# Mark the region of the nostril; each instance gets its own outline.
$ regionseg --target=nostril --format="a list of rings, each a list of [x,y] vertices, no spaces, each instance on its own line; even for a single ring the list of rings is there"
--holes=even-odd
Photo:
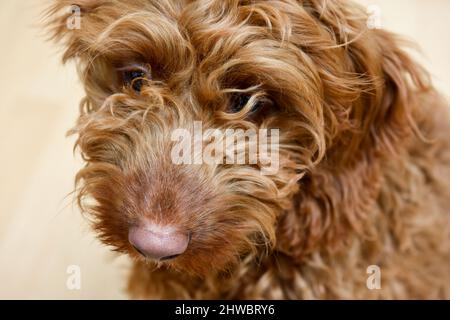
[[[143,252],[137,247],[133,245],[131,246],[140,254],[145,257],[146,257],[146,254]]]
[[[165,261],[174,259],[179,256],[180,256],[180,254],[176,254],[174,255],[169,256],[165,257],[163,257],[159,260],[161,261]]]

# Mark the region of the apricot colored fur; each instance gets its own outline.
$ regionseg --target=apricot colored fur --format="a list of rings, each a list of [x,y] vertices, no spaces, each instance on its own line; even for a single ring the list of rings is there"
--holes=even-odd
[[[57,0],[48,12],[52,37],[64,45],[64,61],[75,60],[86,92],[78,121],[72,132],[78,136],[77,146],[87,164],[76,176],[80,207],[91,220],[98,237],[115,250],[130,255],[134,264],[128,284],[131,298],[182,298],[367,299],[450,298],[450,138],[448,106],[434,89],[427,74],[404,50],[405,42],[386,30],[368,28],[365,10],[351,1],[325,0],[197,0]],[[174,165],[170,160],[171,132],[177,128],[189,128],[195,120],[203,121],[204,128],[280,128],[280,171],[275,175],[262,176],[257,167],[248,165]],[[127,239],[128,228],[140,219],[177,225],[192,233],[189,249],[178,258],[161,264],[145,260],[132,248]],[[243,115],[226,113],[230,90],[251,88],[274,101],[274,109],[262,119],[251,121]],[[117,78],[117,68],[135,62],[151,65],[152,75],[139,94],[123,86]],[[381,290],[368,290],[366,267],[377,264],[381,269]],[[81,7],[81,29],[69,30],[66,25],[72,3]]]

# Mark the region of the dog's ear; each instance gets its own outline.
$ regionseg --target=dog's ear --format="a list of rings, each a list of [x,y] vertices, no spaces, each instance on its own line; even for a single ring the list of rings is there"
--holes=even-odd
[[[321,79],[322,86],[318,92],[322,95],[324,119],[324,129],[328,138],[326,142],[329,157],[333,148],[342,153],[342,144],[346,145],[346,153],[350,156],[368,147],[374,147],[380,149],[390,148],[414,126],[412,114],[417,102],[412,93],[428,91],[431,87],[428,75],[403,49],[408,43],[392,33],[379,29],[371,28],[370,17],[364,8],[350,1],[328,0],[308,1],[303,2],[303,12],[292,18],[292,41],[314,62]]]
[[[53,0],[52,4],[44,13],[46,24],[50,35],[50,39],[65,45],[65,51],[63,57],[63,63],[78,56],[82,52],[87,49],[88,43],[86,40],[99,30],[95,26],[95,12],[111,1],[108,0]],[[89,19],[92,15],[93,18]]]
[[[420,96],[432,90],[428,75],[403,48],[404,44],[396,35],[380,29],[370,29],[367,25],[368,17],[363,9],[349,1],[320,0],[316,1],[303,1],[305,19],[292,19],[293,38],[298,47],[314,61],[322,80],[321,90],[324,115],[324,129],[328,138],[326,155],[318,165],[312,167],[300,184],[300,190],[293,207],[280,218],[277,233],[277,249],[301,261],[308,254],[317,250],[327,251],[343,249],[350,235],[357,233],[366,238],[374,234],[373,208],[382,183],[381,158],[393,159],[404,150],[408,138],[418,131],[414,120],[418,118]]]

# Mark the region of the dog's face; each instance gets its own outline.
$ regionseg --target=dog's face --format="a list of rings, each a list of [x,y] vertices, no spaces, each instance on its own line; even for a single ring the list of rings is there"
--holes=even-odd
[[[157,0],[79,0],[75,1],[59,1],[53,9],[56,36],[66,40],[65,59],[76,58],[87,94],[78,123],[74,131],[79,137],[77,144],[87,165],[78,174],[80,205],[90,214],[100,239],[117,250],[158,265],[200,275],[227,269],[247,255],[264,253],[276,244],[278,218],[287,210],[291,210],[293,196],[298,192],[302,175],[323,157],[339,132],[349,128],[350,108],[360,92],[358,80],[351,72],[356,67],[346,49],[336,45],[355,36],[361,22],[347,21],[322,8],[324,1],[267,1],[209,0],[199,1]],[[277,172],[263,174],[260,161],[249,163],[214,163],[196,162],[195,145],[204,145],[210,138],[192,142],[193,163],[176,163],[173,149],[180,145],[173,132],[194,133],[194,124],[201,124],[203,132],[209,129],[242,129],[246,130],[279,129]],[[329,6],[341,13],[346,10],[330,0]],[[73,2],[77,5],[71,13],[60,15],[60,11],[68,10]],[[69,29],[66,25],[79,19],[79,28]],[[344,26],[346,33],[336,37]]]

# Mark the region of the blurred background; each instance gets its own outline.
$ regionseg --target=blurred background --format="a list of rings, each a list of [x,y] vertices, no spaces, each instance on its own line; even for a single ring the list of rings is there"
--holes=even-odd
[[[117,257],[95,239],[78,211],[71,194],[74,176],[82,164],[78,156],[72,153],[74,137],[66,138],[65,133],[75,122],[78,111],[78,102],[83,94],[72,64],[60,66],[60,51],[53,45],[45,41],[45,36],[39,26],[39,16],[48,1],[44,0],[0,0],[0,72],[0,171],[0,299],[117,299],[126,298],[125,291],[128,260],[124,257]],[[418,57],[432,73],[436,86],[450,97],[450,61],[448,53],[450,49],[450,0],[359,0],[363,5],[378,5],[382,27],[404,34],[415,41],[422,47],[422,55]],[[69,276],[68,269],[72,265],[79,266],[81,273],[81,286],[79,290],[69,290],[66,284]]]

